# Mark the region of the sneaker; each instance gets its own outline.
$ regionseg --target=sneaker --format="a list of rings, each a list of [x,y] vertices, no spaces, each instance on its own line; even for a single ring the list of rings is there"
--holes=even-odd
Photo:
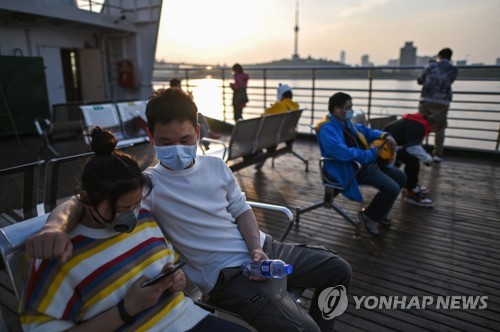
[[[415,193],[412,191],[406,191],[404,195],[404,201],[407,203],[418,206],[423,207],[427,207],[431,208],[434,207],[434,203],[432,199],[429,198],[424,196],[420,193]]]
[[[365,213],[363,208],[358,214],[359,219],[364,225],[367,231],[374,236],[379,236],[380,233],[378,227],[377,222],[371,220]]]
[[[413,192],[418,194],[419,193],[423,195],[428,195],[430,193],[427,187],[422,186],[418,185],[416,187],[412,189]]]
[[[433,161],[434,163],[438,163],[438,164],[442,162],[443,161],[443,157],[439,155],[434,155],[433,157]]]
[[[390,227],[392,225],[392,221],[391,218],[387,217],[383,217],[385,218],[381,218],[383,219],[379,221],[379,224],[384,226],[386,227]]]

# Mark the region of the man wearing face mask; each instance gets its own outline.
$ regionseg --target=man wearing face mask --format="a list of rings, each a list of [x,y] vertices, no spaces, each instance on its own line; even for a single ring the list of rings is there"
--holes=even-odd
[[[144,197],[141,206],[151,212],[161,228],[187,263],[183,269],[188,278],[197,285],[205,295],[209,295],[210,301],[220,307],[238,314],[258,331],[333,331],[334,320],[324,319],[318,301],[320,293],[327,288],[342,285],[348,292],[351,279],[351,266],[328,247],[300,245],[273,240],[271,236],[260,231],[256,218],[230,169],[222,159],[209,156],[196,156],[196,148],[200,129],[197,120],[197,107],[188,95],[177,89],[168,89],[155,92],[148,102],[146,112],[150,142],[154,145],[159,163],[145,171],[153,183],[150,194]],[[258,261],[269,258],[282,260],[293,266],[294,272],[286,278],[276,279],[249,278],[243,275],[240,266],[249,260]],[[36,257],[40,255],[61,256],[62,252],[55,252],[51,246],[56,236],[59,247],[65,248],[61,229],[66,229],[58,216],[50,215],[45,231],[53,241],[45,241],[42,236],[37,236],[32,240],[38,243],[32,247],[45,248],[39,252],[32,252]],[[287,291],[287,287],[315,289],[309,312],[305,312]],[[72,216],[72,206],[65,205],[62,209]]]
[[[365,226],[368,232],[375,236],[380,234],[378,223],[390,225],[388,215],[395,201],[406,181],[406,177],[403,172],[390,166],[384,167],[379,167],[376,162],[378,153],[376,148],[369,145],[377,139],[388,139],[387,144],[391,144],[395,149],[396,143],[387,132],[371,129],[361,124],[354,124],[350,121],[353,117],[352,102],[351,96],[342,92],[337,92],[329,100],[329,114],[316,127],[321,153],[323,157],[336,159],[334,161],[326,163],[325,168],[327,175],[337,180],[343,185],[354,175],[355,171],[351,161],[357,161],[363,166],[357,176],[343,192],[343,195],[352,200],[362,202],[362,196],[358,184],[365,184],[377,188],[378,192],[366,209],[362,209],[359,213],[360,220]]]

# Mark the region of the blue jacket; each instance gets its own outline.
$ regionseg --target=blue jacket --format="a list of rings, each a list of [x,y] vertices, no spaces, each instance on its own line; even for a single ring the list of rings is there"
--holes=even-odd
[[[355,169],[351,161],[356,161],[363,165],[367,165],[375,162],[377,155],[376,149],[372,147],[366,150],[355,147],[348,147],[343,132],[344,125],[332,116],[319,127],[317,134],[322,157],[335,158],[335,161],[329,162],[325,164],[325,171],[328,176],[334,178],[343,186],[353,176]],[[348,125],[352,132],[355,132],[354,126],[365,137],[368,144],[370,144],[375,140],[379,139],[385,132],[378,130],[374,130],[360,124],[354,124],[348,121]],[[356,201],[361,202],[363,201],[358,182],[355,178],[343,192],[343,196]]]

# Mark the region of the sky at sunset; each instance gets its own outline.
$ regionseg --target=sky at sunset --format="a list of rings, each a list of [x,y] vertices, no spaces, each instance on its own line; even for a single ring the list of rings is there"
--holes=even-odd
[[[454,50],[453,60],[467,60],[468,64],[480,63],[493,65],[500,56],[500,0],[300,0],[298,54],[303,58],[308,56],[338,61],[342,50],[346,52],[346,64],[360,65],[362,55],[368,54],[370,61],[377,65],[387,65],[388,59],[398,59],[400,48],[408,41],[413,41],[419,56],[433,56],[443,47],[450,47]],[[250,64],[290,58],[294,49],[295,0],[164,0],[156,55],[156,59],[168,62],[179,62],[230,65],[236,62]]]

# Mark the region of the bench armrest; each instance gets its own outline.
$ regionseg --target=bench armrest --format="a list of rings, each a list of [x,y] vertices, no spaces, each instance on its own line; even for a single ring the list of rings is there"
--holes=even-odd
[[[223,146],[222,147],[222,159],[225,160],[227,151],[227,148],[226,143],[220,140],[213,139],[205,137],[204,137],[200,139],[201,143],[201,149],[204,155],[206,154],[207,150],[205,144],[202,143],[211,143],[215,144]]]
[[[293,214],[287,207],[278,205],[264,203],[249,201],[246,202],[252,207],[281,212],[283,214],[287,217],[287,221],[288,225],[287,226],[279,238],[280,242],[284,240],[285,239],[294,223],[294,218]]]

